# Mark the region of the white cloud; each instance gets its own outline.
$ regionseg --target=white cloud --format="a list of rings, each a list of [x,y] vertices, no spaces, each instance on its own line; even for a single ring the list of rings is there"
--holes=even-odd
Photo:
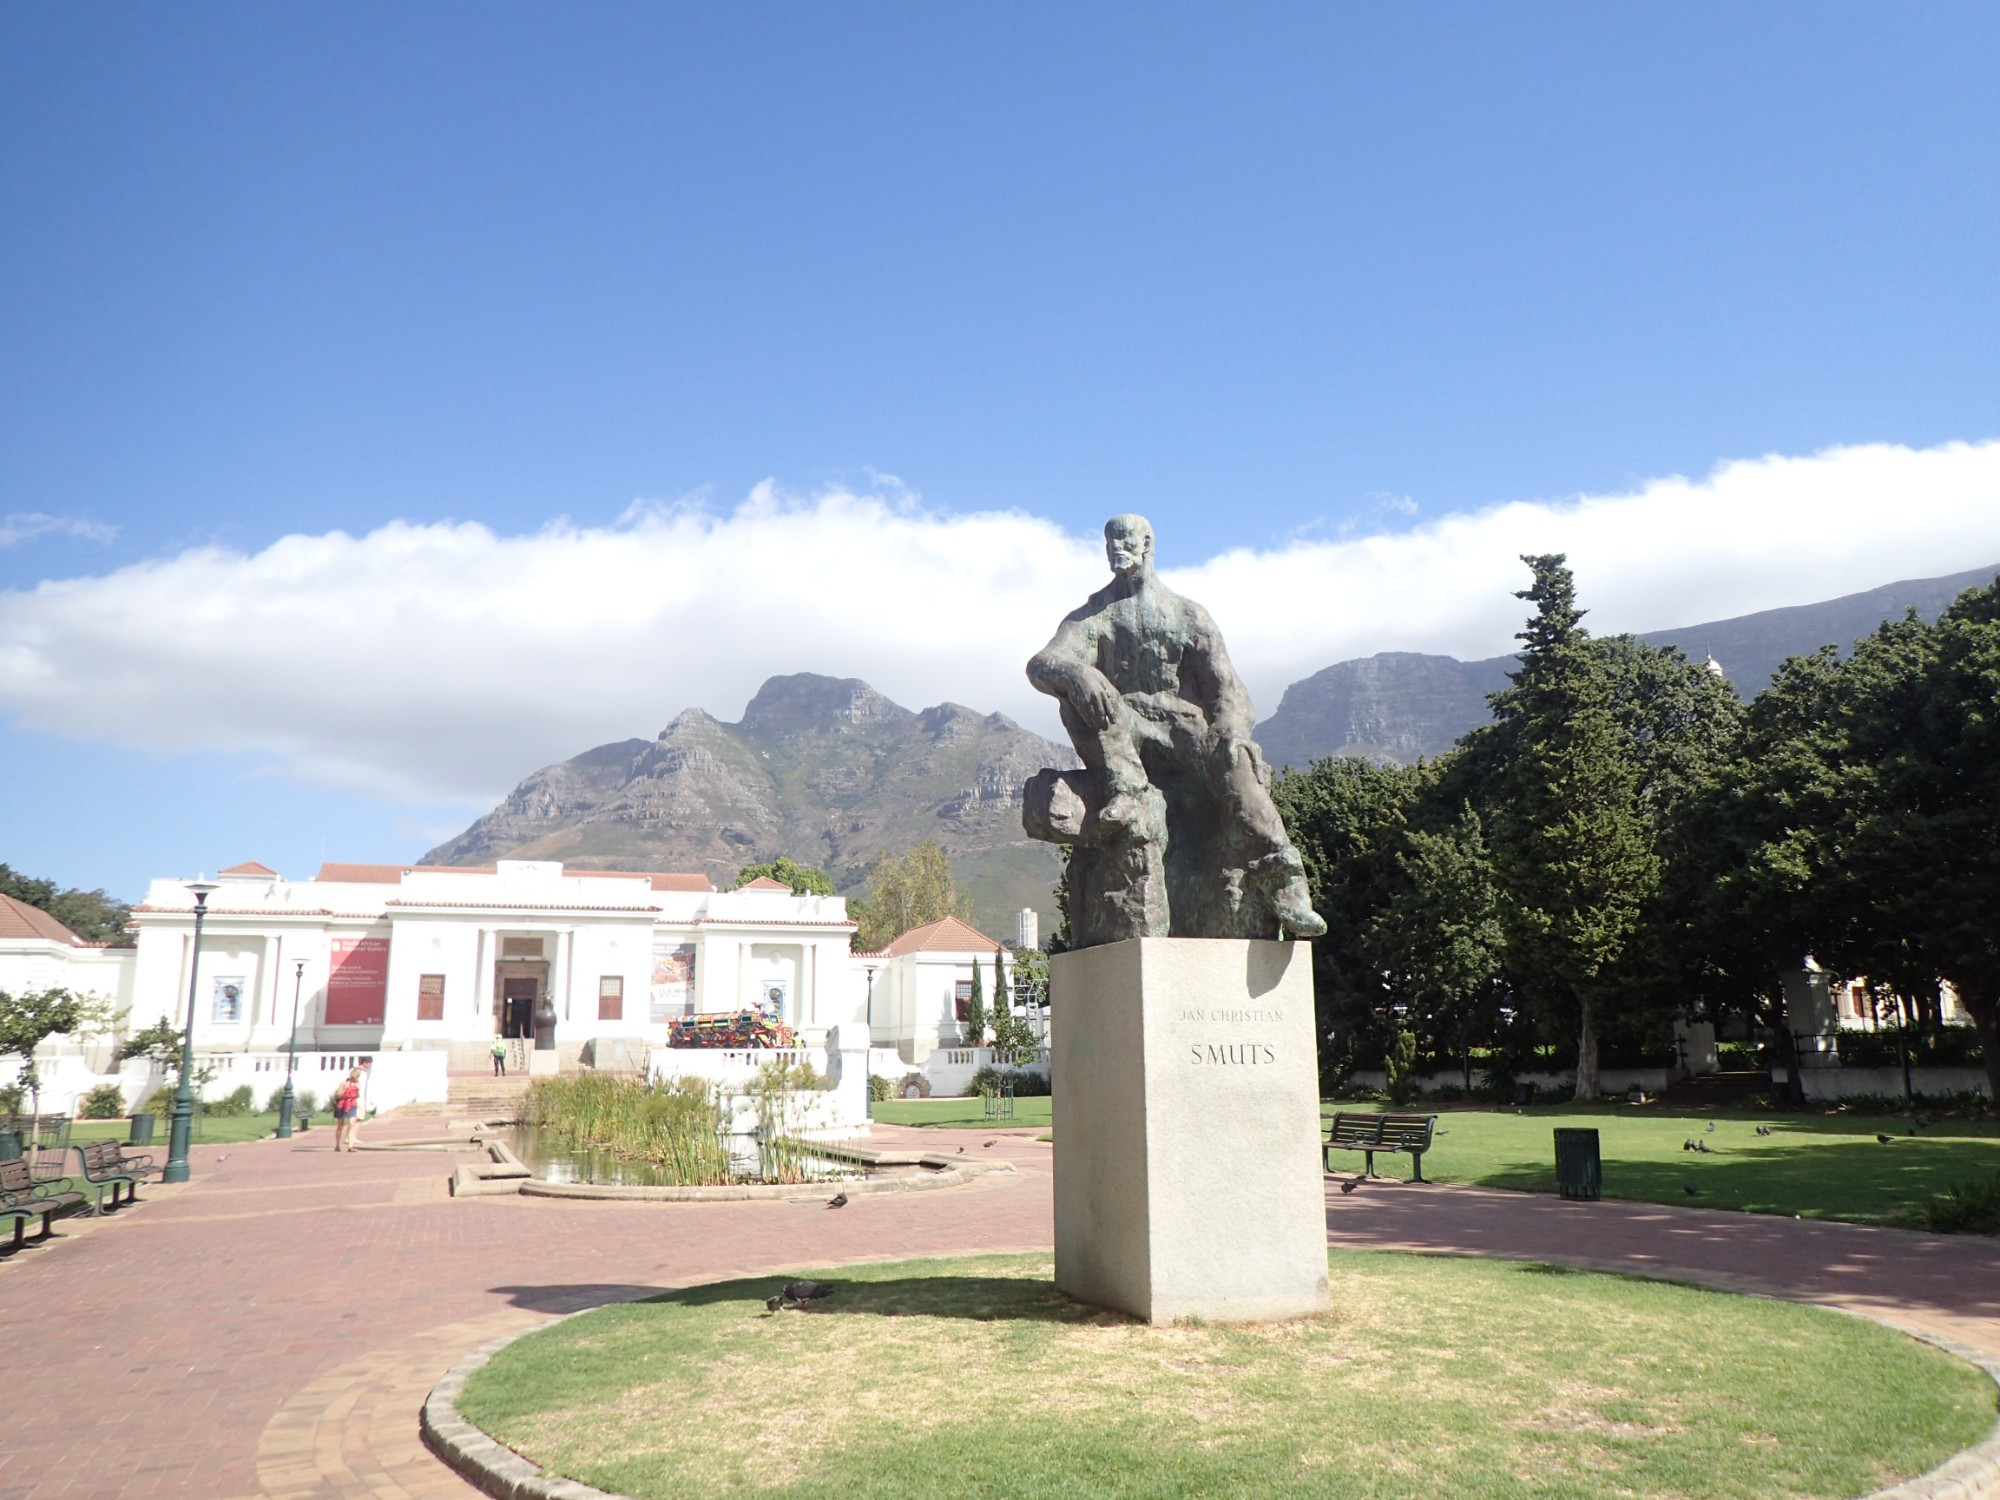
[[[288,536],[253,556],[212,548],[0,596],[0,702],[29,727],[148,746],[263,751],[297,772],[388,796],[489,802],[529,770],[605,741],[650,733],[687,705],[733,719],[765,676],[802,670],[861,677],[913,708],[949,698],[1054,731],[1053,715],[1022,679],[1022,662],[1105,573],[1098,541],[1018,511],[939,516],[886,479],[881,493],[787,498],[767,483],[726,515],[691,502],[635,506],[614,525],[502,537],[477,524],[391,525],[367,535]],[[1511,503],[1357,538],[1292,541],[1267,552],[1233,551],[1166,576],[1215,615],[1260,708],[1269,713],[1286,684],[1336,660],[1392,648],[1485,657],[1508,649],[1521,617],[1522,552],[1567,551],[1594,630],[1643,630],[1693,623],[2000,561],[2000,442],[1916,451],[1880,445],[1725,464],[1704,480],[1656,480],[1628,494]]]
[[[103,542],[113,540],[117,534],[116,526],[75,518],[55,516],[39,512],[21,512],[0,516],[0,548],[12,547],[45,535],[56,534],[75,536],[87,540]]]

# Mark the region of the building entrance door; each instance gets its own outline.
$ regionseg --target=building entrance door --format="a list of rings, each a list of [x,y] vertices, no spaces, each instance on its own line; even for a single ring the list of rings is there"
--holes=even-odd
[[[502,983],[501,1033],[506,1038],[533,1039],[533,1014],[540,985],[534,978],[503,978]]]

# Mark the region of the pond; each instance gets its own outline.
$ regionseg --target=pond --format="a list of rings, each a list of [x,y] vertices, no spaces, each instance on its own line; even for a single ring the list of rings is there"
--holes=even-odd
[[[573,1147],[555,1136],[528,1125],[514,1125],[502,1138],[535,1178],[554,1183],[588,1183],[623,1186],[671,1186],[676,1184],[669,1171],[652,1163],[600,1150]],[[758,1180],[759,1160],[756,1138],[750,1135],[729,1136],[732,1176],[739,1181]],[[852,1162],[817,1160],[809,1166],[806,1175],[817,1181],[863,1175]]]

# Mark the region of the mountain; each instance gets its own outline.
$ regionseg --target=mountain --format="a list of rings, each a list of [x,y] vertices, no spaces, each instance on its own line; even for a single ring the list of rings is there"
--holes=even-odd
[[[1387,651],[1368,658],[1339,662],[1289,686],[1274,714],[1258,726],[1258,741],[1272,765],[1304,766],[1331,754],[1407,763],[1446,752],[1459,737],[1488,719],[1487,694],[1504,688],[1516,659],[1511,655],[1464,663],[1449,656]],[[1990,584],[2000,565],[1932,579],[1904,581],[1819,603],[1764,611],[1731,619],[1641,634],[1637,639],[1652,646],[1675,646],[1695,661],[1712,656],[1746,697],[1764,689],[1784,659],[1835,643],[1843,648],[1909,607],[1932,620],[1961,592]]]
[[[943,846],[985,932],[1010,939],[1016,910],[1031,905],[1052,922],[1059,862],[1054,846],[1027,839],[1020,820],[1022,785],[1042,766],[1076,766],[1074,754],[1005,718],[949,703],[915,712],[896,704],[862,681],[798,673],[764,682],[737,724],[722,722],[697,708],[686,709],[652,740],[633,739],[600,746],[529,776],[491,813],[424,857],[424,863],[470,865],[506,858],[561,860],[577,868],[700,871],[726,889],[742,866],[783,856],[825,868],[844,893],[857,894],[879,849],[901,852],[929,838]]]

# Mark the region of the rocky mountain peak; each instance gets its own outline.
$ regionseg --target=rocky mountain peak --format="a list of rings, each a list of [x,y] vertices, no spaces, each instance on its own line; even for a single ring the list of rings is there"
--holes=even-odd
[[[902,708],[859,679],[840,679],[808,673],[773,676],[762,685],[746,707],[739,729],[753,735],[787,737],[846,733],[856,728],[904,723],[914,717],[909,710]]]

